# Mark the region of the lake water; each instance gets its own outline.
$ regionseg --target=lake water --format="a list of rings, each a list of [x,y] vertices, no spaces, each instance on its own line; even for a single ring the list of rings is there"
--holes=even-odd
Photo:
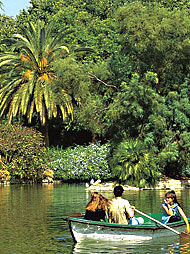
[[[177,235],[167,238],[161,238],[154,240],[143,242],[124,243],[120,242],[91,241],[74,244],[67,224],[63,218],[73,212],[84,212],[86,203],[89,201],[90,193],[85,190],[85,185],[69,184],[44,184],[42,185],[20,185],[0,186],[0,254],[51,254],[60,253],[64,254],[71,253],[79,253],[83,254],[100,253],[123,253],[159,254],[190,253],[190,243],[182,243]],[[136,208],[144,212],[162,212],[161,204],[165,194],[165,190],[151,190],[133,191],[131,190],[124,193],[124,197],[128,199],[131,204],[135,204]],[[190,217],[190,189],[176,190],[179,201],[188,217]],[[105,197],[112,198],[113,196],[112,192],[101,192]]]

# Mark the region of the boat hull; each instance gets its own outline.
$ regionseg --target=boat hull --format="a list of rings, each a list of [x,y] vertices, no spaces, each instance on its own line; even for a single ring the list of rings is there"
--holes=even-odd
[[[175,235],[174,233],[167,229],[150,221],[142,225],[126,225],[112,224],[104,222],[97,222],[85,220],[81,218],[67,218],[72,237],[75,242],[79,242],[88,239],[112,241],[139,241],[150,240],[154,238]],[[179,232],[185,231],[185,225],[184,221],[176,223],[172,223],[171,227]]]

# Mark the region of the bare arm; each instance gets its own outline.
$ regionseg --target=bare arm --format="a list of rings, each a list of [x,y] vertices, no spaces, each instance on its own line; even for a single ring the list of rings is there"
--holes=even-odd
[[[170,205],[168,204],[166,200],[164,200],[164,201],[166,205],[167,206],[162,205],[163,208],[169,216],[172,216],[173,214],[173,212]]]
[[[128,201],[126,203],[125,209],[127,213],[130,218],[134,217],[134,215],[135,211],[133,205],[132,207]]]
[[[184,212],[181,207],[178,208],[180,215],[181,215],[183,219],[186,224],[186,232],[189,233],[190,233],[190,228],[188,220]]]
[[[135,206],[131,206],[130,209],[131,207],[131,214],[132,216],[130,217],[134,217],[135,213]]]

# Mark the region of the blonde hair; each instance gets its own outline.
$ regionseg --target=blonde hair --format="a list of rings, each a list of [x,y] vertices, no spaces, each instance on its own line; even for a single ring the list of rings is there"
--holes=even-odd
[[[94,192],[92,193],[91,194],[91,198],[89,202],[86,207],[86,210],[90,211],[94,211],[93,212],[97,210],[97,209],[101,210],[101,209],[105,211],[107,210],[107,206],[109,205],[110,200],[104,197],[100,194],[98,192]]]

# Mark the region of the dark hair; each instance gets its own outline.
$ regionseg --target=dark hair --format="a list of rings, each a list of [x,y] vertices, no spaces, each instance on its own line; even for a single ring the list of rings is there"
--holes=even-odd
[[[114,193],[115,197],[121,197],[124,190],[122,186],[116,186],[114,189]]]
[[[168,191],[165,195],[165,198],[169,197],[172,198],[174,203],[176,203],[180,206],[179,202],[177,201],[177,197],[175,191],[171,190],[172,191]]]

